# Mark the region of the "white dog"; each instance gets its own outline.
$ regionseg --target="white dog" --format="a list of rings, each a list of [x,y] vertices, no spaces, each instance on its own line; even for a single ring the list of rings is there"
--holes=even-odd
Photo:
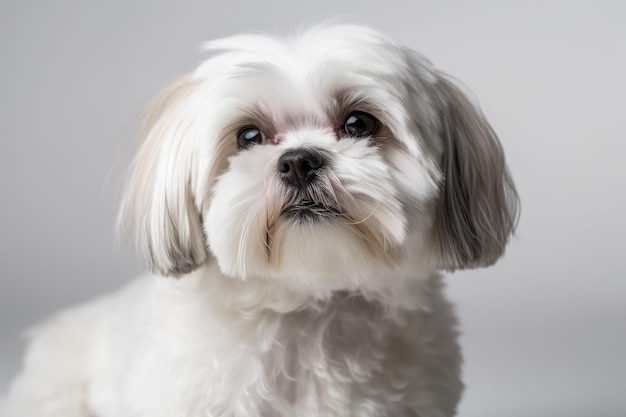
[[[452,416],[462,391],[455,315],[443,296],[438,271],[489,266],[500,257],[516,223],[518,203],[498,139],[475,105],[444,75],[423,58],[369,28],[323,25],[284,40],[258,35],[241,35],[207,43],[210,56],[196,71],[168,88],[152,105],[123,206],[124,218],[136,227],[137,240],[157,276],[143,277],[118,293],[60,313],[35,331],[22,372],[13,384],[2,417],[167,417]]]

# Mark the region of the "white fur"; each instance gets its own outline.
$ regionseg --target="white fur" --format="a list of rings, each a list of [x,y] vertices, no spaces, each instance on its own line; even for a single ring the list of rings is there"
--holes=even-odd
[[[155,102],[122,208],[136,228],[139,243],[156,275],[141,278],[117,293],[58,314],[33,332],[25,364],[0,412],[2,417],[180,417],[453,416],[462,390],[456,322],[451,306],[444,300],[437,268],[452,269],[490,264],[500,255],[514,222],[516,207],[492,197],[494,186],[502,188],[496,197],[513,194],[496,140],[477,109],[470,107],[427,61],[371,29],[354,26],[320,26],[285,41],[258,35],[243,35],[207,43],[210,58]],[[327,160],[318,190],[308,190],[313,201],[333,204],[342,215],[317,221],[297,222],[282,214],[293,195],[278,174],[277,163],[283,152],[303,148],[319,150]],[[345,109],[370,112],[379,119],[382,128],[369,138],[350,138],[341,131]],[[237,131],[246,125],[266,126],[269,143],[238,151],[236,144]],[[456,233],[474,245],[454,247]],[[446,167],[446,156],[456,151],[455,166]],[[474,216],[490,219],[488,232]],[[453,188],[451,170],[462,168]],[[471,193],[449,194],[470,186]],[[453,199],[452,212],[441,209]],[[450,117],[458,106],[461,116]]]

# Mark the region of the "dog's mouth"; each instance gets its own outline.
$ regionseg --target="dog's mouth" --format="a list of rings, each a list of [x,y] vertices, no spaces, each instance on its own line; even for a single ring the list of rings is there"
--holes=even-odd
[[[297,203],[287,207],[283,210],[282,215],[291,219],[299,221],[308,221],[321,220],[327,218],[331,218],[339,216],[341,213],[336,207],[326,206],[304,198]]]

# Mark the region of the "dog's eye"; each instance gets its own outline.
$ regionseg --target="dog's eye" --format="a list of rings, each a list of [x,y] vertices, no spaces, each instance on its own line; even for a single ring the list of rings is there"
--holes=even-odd
[[[363,112],[354,112],[349,115],[344,124],[344,130],[350,137],[360,138],[369,136],[376,132],[379,126],[379,123],[375,117]]]
[[[241,149],[245,149],[249,147],[253,144],[263,144],[265,137],[261,131],[257,128],[253,126],[249,126],[239,131],[237,139],[238,147]]]

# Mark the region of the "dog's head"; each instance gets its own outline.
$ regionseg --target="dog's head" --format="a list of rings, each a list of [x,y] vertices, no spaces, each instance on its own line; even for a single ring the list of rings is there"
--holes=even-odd
[[[136,226],[137,236],[153,270],[163,275],[179,275],[195,270],[214,256],[224,274],[242,278],[255,277],[296,280],[305,285],[358,286],[360,280],[382,269],[456,269],[490,265],[499,258],[516,223],[518,202],[497,137],[480,112],[454,84],[427,61],[375,31],[357,26],[320,26],[294,38],[281,40],[259,35],[235,36],[206,44],[211,57],[194,72],[167,89],[152,106],[123,207]]]

